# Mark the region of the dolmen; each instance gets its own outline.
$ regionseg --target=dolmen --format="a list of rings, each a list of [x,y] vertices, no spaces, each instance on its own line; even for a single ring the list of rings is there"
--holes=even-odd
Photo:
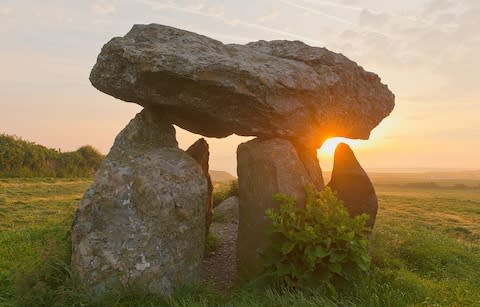
[[[322,190],[325,186],[316,151],[330,137],[368,139],[371,131],[394,109],[394,95],[376,74],[367,71],[341,54],[295,41],[261,41],[244,44],[226,44],[202,35],[163,25],[136,25],[123,37],[115,37],[104,45],[91,72],[90,82],[99,90],[123,101],[137,103],[144,108],[119,134],[78,207],[72,229],[72,267],[93,297],[99,297],[117,288],[138,288],[150,293],[171,294],[179,285],[198,281],[212,209],[212,186],[208,171],[208,144],[202,138],[185,151],[178,148],[173,124],[201,136],[222,138],[234,134],[256,138],[239,145],[237,152],[237,171],[239,183],[239,227],[237,254],[238,268],[251,277],[261,269],[260,254],[266,245],[265,226],[265,210],[277,206],[271,196],[278,192],[294,196],[300,205],[305,197],[304,188],[307,184]],[[370,215],[369,225],[373,227],[377,210],[377,201],[373,186],[348,145],[342,143],[336,151],[330,186],[344,202],[351,215],[366,213]]]

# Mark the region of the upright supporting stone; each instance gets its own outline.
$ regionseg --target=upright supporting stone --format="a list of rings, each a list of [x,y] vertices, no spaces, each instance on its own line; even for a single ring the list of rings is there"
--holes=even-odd
[[[209,146],[204,138],[200,138],[187,149],[186,152],[199,163],[207,180],[208,184],[208,194],[209,196],[206,205],[206,233],[208,233],[209,227],[211,223],[212,219],[213,211],[213,185],[209,173]]]
[[[347,144],[340,143],[335,150],[334,161],[334,165],[332,173],[331,180],[328,185],[332,190],[336,192],[339,199],[343,201],[351,216],[356,216],[365,213],[369,215],[369,219],[366,225],[373,228],[375,222],[378,206],[375,190],[368,176],[355,157],[354,153]]]
[[[325,187],[323,176],[317,155],[317,150],[314,148],[308,148],[301,145],[295,144],[296,149],[300,159],[302,162],[309,176],[312,181],[312,183],[317,190],[321,190]]]
[[[82,283],[90,292],[93,297],[98,297],[116,288],[133,287],[150,293],[169,294],[179,285],[186,282],[193,282],[199,280],[201,260],[203,256],[205,240],[205,204],[208,198],[208,183],[199,164],[185,152],[177,148],[174,128],[154,112],[145,109],[135,117],[117,137],[112,148],[97,172],[92,185],[85,194],[76,213],[72,229],[72,267],[79,275]]]
[[[323,188],[323,179],[312,178],[300,157],[309,155],[304,153],[299,154],[296,148],[289,141],[282,139],[257,139],[240,144],[237,150],[237,168],[240,196],[239,229],[237,249],[237,255],[239,275],[244,278],[250,278],[261,270],[261,259],[260,254],[268,244],[265,231],[268,222],[265,218],[265,211],[270,208],[278,207],[277,203],[273,201],[272,196],[278,192],[292,196],[299,200],[299,206],[303,203],[305,196],[304,188],[307,184]]]

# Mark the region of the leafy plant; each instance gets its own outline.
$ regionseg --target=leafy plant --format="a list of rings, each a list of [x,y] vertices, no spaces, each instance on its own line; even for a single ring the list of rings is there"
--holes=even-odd
[[[280,194],[274,195],[274,199],[280,203],[279,209],[268,209],[265,216],[272,222],[267,229],[269,244],[263,255],[266,275],[282,286],[297,288],[322,283],[333,290],[332,279],[339,279],[348,280],[355,272],[368,270],[370,263],[367,246],[368,242],[366,236],[368,230],[365,225],[368,218],[366,214],[351,218],[343,204],[328,187],[319,192],[307,186],[305,208],[299,208],[295,200],[288,196]]]

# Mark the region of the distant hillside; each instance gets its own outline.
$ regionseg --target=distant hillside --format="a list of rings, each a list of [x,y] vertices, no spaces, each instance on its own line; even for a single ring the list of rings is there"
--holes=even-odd
[[[209,173],[213,182],[222,182],[231,181],[236,179],[236,177],[225,171],[222,171],[210,170]]]
[[[0,177],[86,177],[93,176],[104,157],[104,156],[91,146],[87,145],[81,147],[77,150],[72,152],[62,152],[24,140],[18,137],[4,134],[0,134]]]

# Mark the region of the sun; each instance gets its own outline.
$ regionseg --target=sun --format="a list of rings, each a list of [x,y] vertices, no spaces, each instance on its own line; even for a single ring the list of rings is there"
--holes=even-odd
[[[336,148],[339,143],[345,143],[349,145],[352,149],[356,147],[356,141],[354,140],[342,137],[335,137],[333,138],[328,139],[321,145],[320,150],[319,149],[318,154],[324,156],[333,156],[334,153]]]

